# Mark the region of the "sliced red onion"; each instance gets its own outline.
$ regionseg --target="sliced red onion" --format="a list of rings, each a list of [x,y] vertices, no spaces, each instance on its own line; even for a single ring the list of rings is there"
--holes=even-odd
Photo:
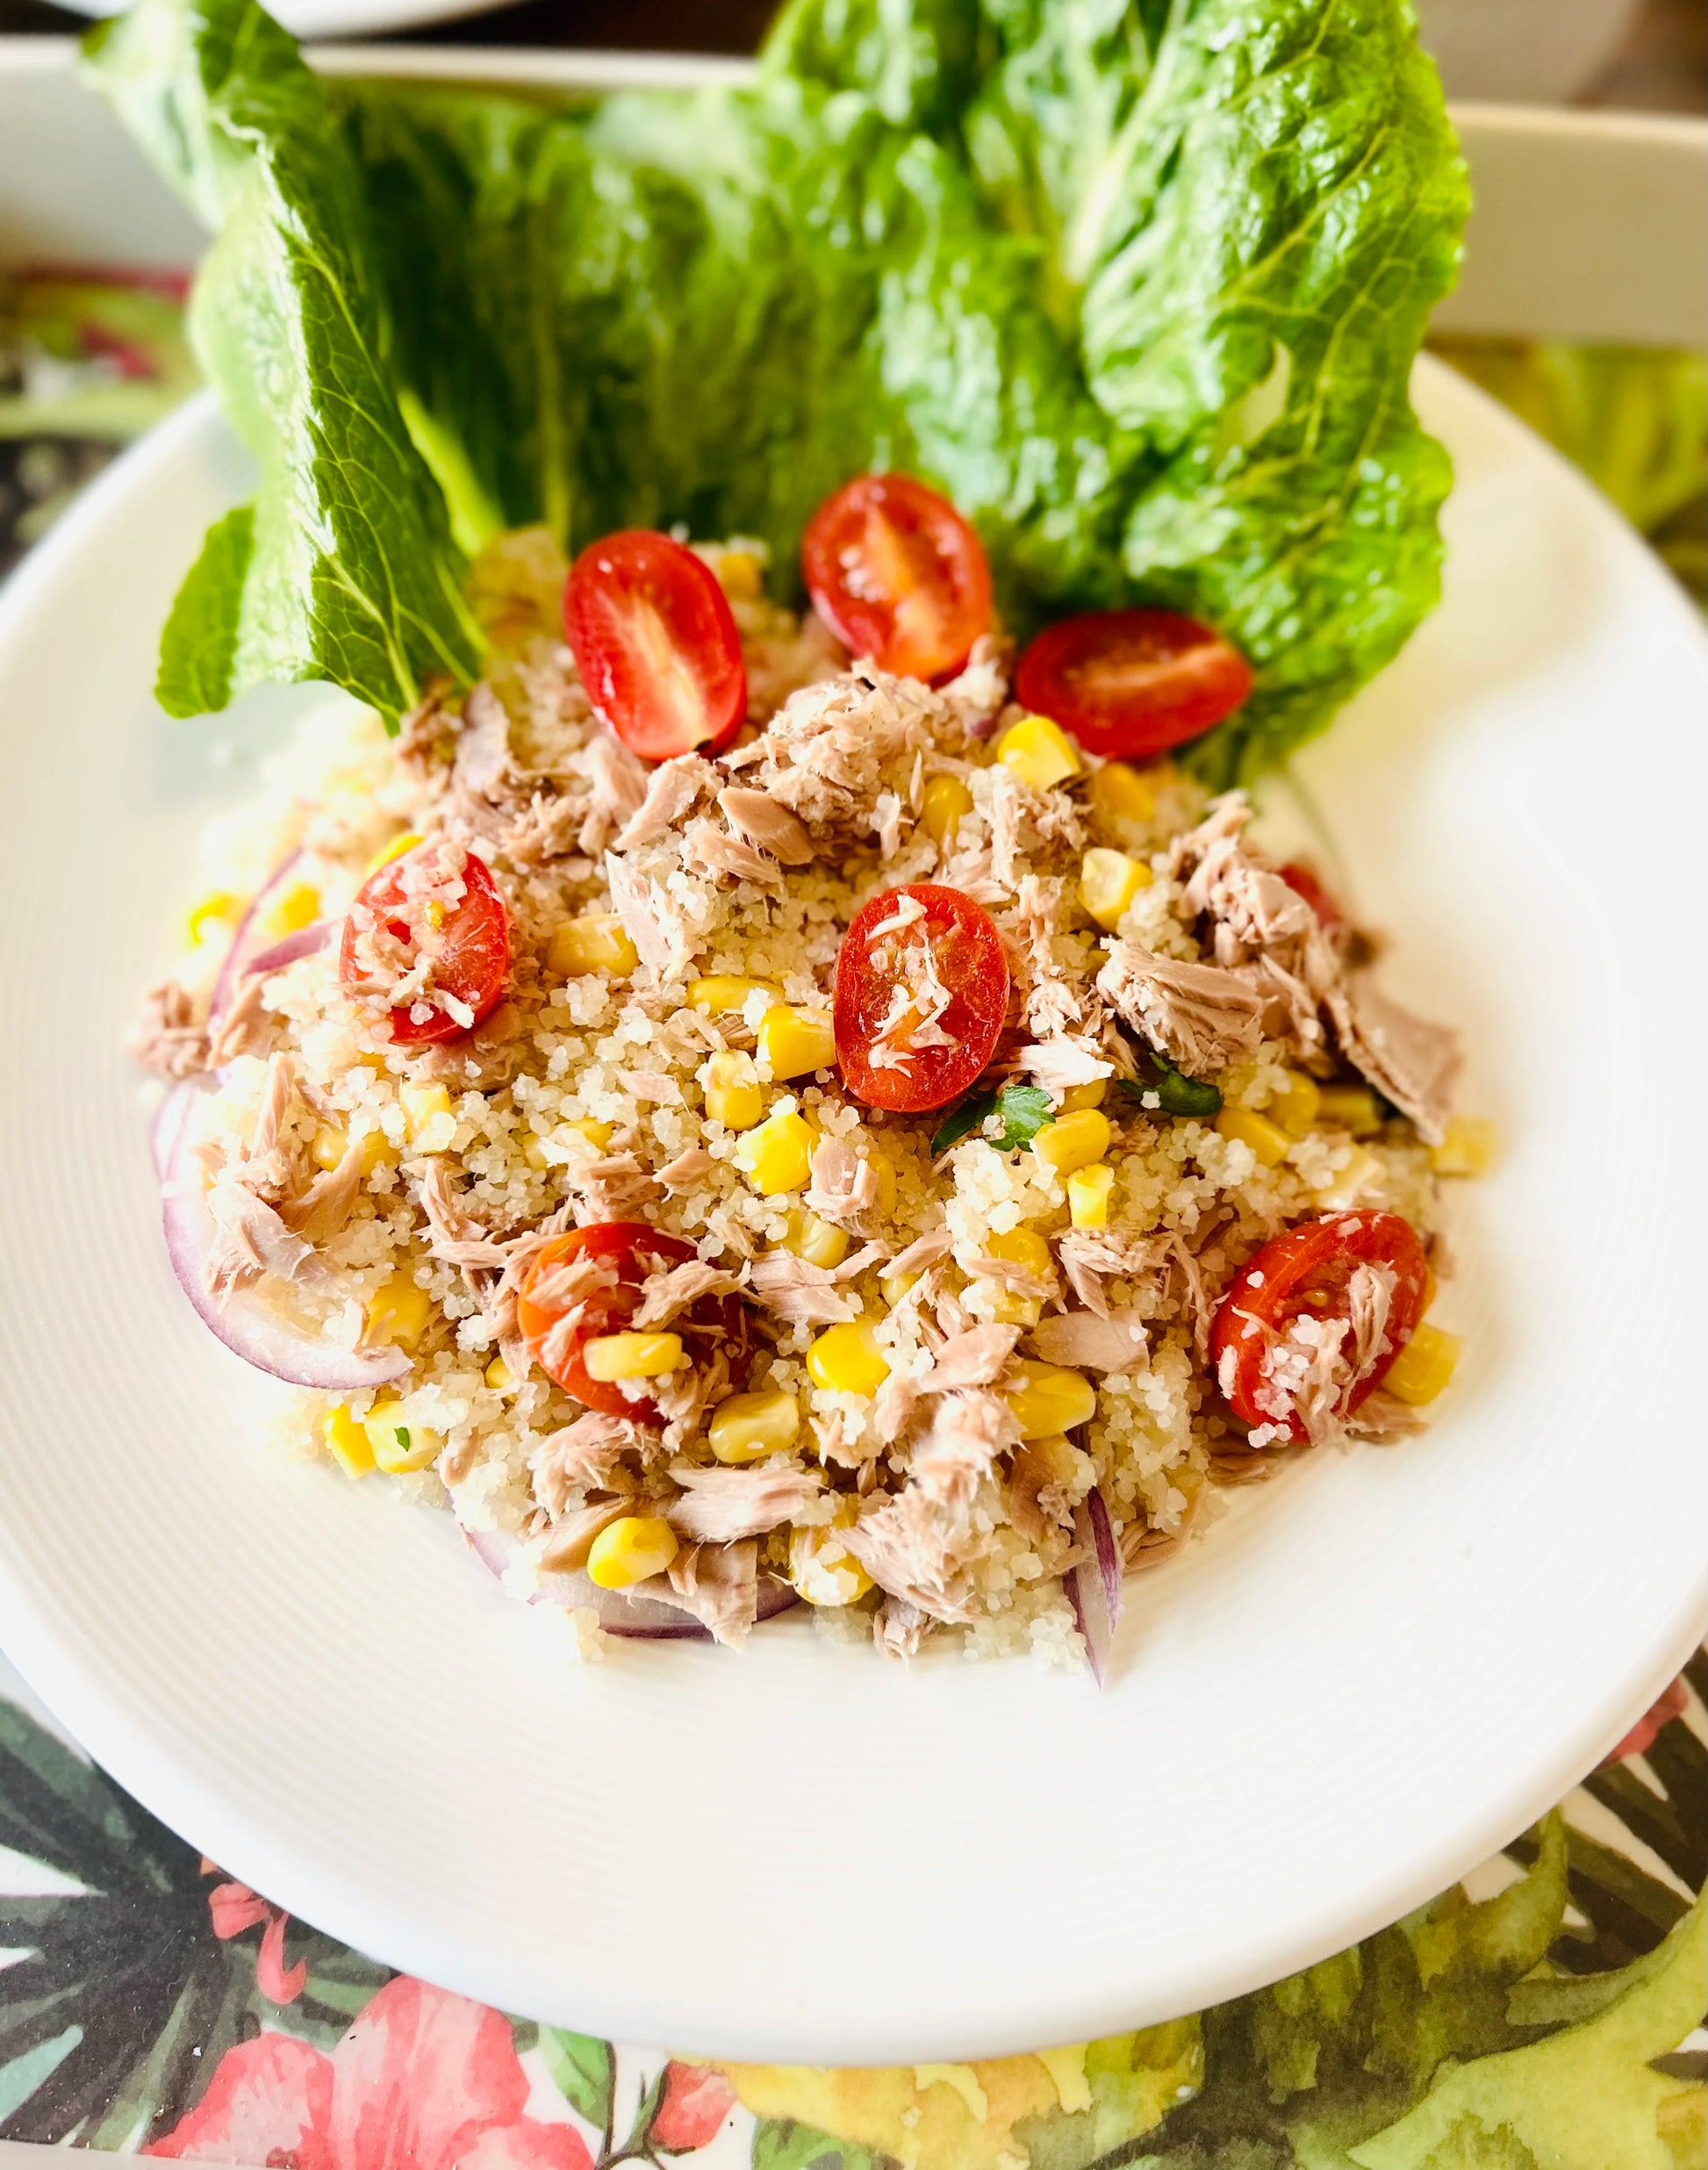
[[[254,956],[243,967],[244,978],[268,975],[324,948],[341,923],[323,920],[313,922]]]
[[[1104,1502],[1094,1486],[1075,1513],[1075,1536],[1085,1556],[1067,1580],[1067,1593],[1087,1648],[1091,1669],[1100,1688],[1105,1685],[1122,1603],[1123,1567]]]
[[[603,1589],[583,1573],[557,1572],[542,1575],[527,1601],[595,1610],[601,1628],[609,1634],[631,1639],[712,1641],[709,1630],[675,1604],[651,1597]],[[519,1539],[495,1532],[476,1532],[461,1524],[466,1541],[485,1566],[502,1581],[509,1561],[520,1548]],[[762,1623],[799,1604],[797,1594],[785,1584],[768,1579],[762,1581],[757,1592],[757,1621]]]
[[[302,854],[293,851],[269,873],[239,919],[225,959],[215,978],[210,995],[210,1024],[217,1025],[230,1003],[240,979],[256,955],[264,952],[262,923],[263,914],[299,863]]]
[[[393,1383],[407,1376],[413,1367],[407,1354],[394,1347],[361,1353],[341,1349],[322,1337],[305,1334],[283,1318],[255,1286],[232,1291],[222,1304],[208,1292],[204,1272],[218,1232],[206,1203],[200,1169],[187,1146],[191,1104],[186,1101],[171,1140],[162,1182],[162,1224],[170,1262],[180,1283],[201,1319],[227,1347],[254,1367],[290,1384],[337,1392],[351,1392]]]
[[[157,1177],[163,1182],[171,1163],[179,1134],[188,1117],[198,1089],[193,1081],[185,1080],[171,1084],[157,1105],[151,1118],[149,1132],[150,1149]]]

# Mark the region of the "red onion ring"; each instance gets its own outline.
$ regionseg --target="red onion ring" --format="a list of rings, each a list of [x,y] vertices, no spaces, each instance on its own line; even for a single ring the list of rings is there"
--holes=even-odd
[[[541,1576],[536,1591],[525,1601],[594,1610],[605,1632],[629,1639],[712,1641],[711,1633],[674,1602],[660,1598],[603,1589],[585,1574],[557,1572]],[[502,1582],[508,1561],[520,1547],[518,1539],[492,1532],[476,1532],[460,1523],[465,1541],[487,1569]],[[759,1584],[756,1620],[761,1623],[794,1607],[800,1600],[788,1586],[767,1578]]]
[[[1100,1689],[1106,1682],[1122,1602],[1123,1567],[1104,1502],[1094,1486],[1075,1513],[1075,1536],[1086,1556],[1066,1580],[1066,1592],[1085,1642],[1091,1670]]]

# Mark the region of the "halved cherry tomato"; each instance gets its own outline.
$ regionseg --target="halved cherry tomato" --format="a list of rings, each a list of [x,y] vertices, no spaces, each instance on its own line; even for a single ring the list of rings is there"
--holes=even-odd
[[[1073,616],[1049,628],[1030,643],[1021,657],[1015,678],[1015,697],[1024,708],[1058,722],[1087,750],[1106,758],[1140,758],[1153,756],[1202,735],[1240,706],[1251,691],[1253,673],[1242,656],[1219,634],[1189,616],[1160,609],[1137,608]]]
[[[987,911],[958,890],[936,884],[915,884],[879,894],[859,909],[842,940],[836,974],[834,1024],[839,1064],[845,1086],[866,1104],[900,1111],[923,1111],[944,1106],[965,1090],[988,1065],[1005,1020],[1009,994],[1010,971],[1000,934]]]
[[[988,564],[976,533],[945,498],[903,473],[859,475],[823,502],[806,527],[801,547],[802,574],[818,614],[854,656],[872,657],[884,670],[935,683],[958,672],[991,619],[992,596]]]
[[[1324,930],[1331,931],[1344,924],[1344,916],[1337,902],[1317,877],[1308,866],[1297,862],[1288,862],[1276,869],[1281,877],[1310,907]]]
[[[477,1024],[497,1006],[507,986],[511,955],[509,916],[485,864],[474,853],[465,853],[461,869],[446,874],[447,883],[461,883],[462,895],[448,906],[434,897],[431,876],[441,845],[431,842],[387,863],[362,887],[345,921],[340,948],[340,981],[353,991],[372,985],[375,961],[369,945],[381,930],[404,952],[396,961],[403,970],[425,949],[432,960],[432,984],[472,1014],[466,1022],[434,1002],[395,1006],[389,1012],[391,1040],[398,1045],[416,1045],[450,1040]]]
[[[1284,1338],[1302,1314],[1343,1323],[1350,1334],[1348,1283],[1360,1261],[1389,1269],[1396,1278],[1381,1343],[1336,1412],[1344,1419],[1375,1391],[1426,1309],[1429,1270],[1422,1245],[1410,1224],[1396,1214],[1374,1211],[1336,1215],[1296,1225],[1261,1247],[1231,1285],[1216,1311],[1209,1339],[1210,1364],[1226,1401],[1247,1425],[1277,1426],[1293,1441],[1304,1444],[1310,1436],[1287,1392],[1265,1369],[1273,1338]]]
[[[516,1298],[518,1327],[532,1357],[563,1390],[591,1409],[652,1425],[663,1421],[657,1404],[648,1398],[628,1398],[617,1383],[596,1380],[586,1372],[581,1351],[593,1339],[626,1331],[642,1301],[642,1285],[653,1271],[664,1271],[695,1257],[693,1245],[642,1222],[606,1222],[585,1226],[552,1239],[528,1261]],[[749,1342],[746,1309],[739,1297],[726,1295],[702,1297],[672,1321],[671,1330],[682,1335],[691,1359],[721,1347],[736,1380],[745,1369]],[[559,1269],[584,1260],[607,1270],[588,1277],[606,1283],[581,1295],[552,1292],[549,1284]],[[572,1327],[552,1345],[552,1331],[565,1312],[578,1304],[580,1314]]]
[[[585,549],[571,567],[565,587],[563,614],[566,636],[588,696],[631,752],[658,762],[696,750],[713,757],[731,744],[744,720],[748,691],[739,636],[724,591],[706,562],[664,534],[628,529],[606,536]]]

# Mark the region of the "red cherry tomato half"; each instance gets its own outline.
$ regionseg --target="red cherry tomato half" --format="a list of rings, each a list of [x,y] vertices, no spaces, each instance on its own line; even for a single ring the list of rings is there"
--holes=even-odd
[[[936,683],[958,671],[991,619],[991,578],[982,545],[972,528],[944,498],[909,476],[891,473],[859,475],[821,504],[803,533],[801,570],[815,609],[842,643],[857,657],[870,657],[886,671]]]
[[[1050,627],[1029,645],[1021,658],[1015,676],[1015,697],[1024,708],[1053,719],[1089,751],[1105,758],[1139,758],[1154,756],[1204,733],[1241,705],[1253,685],[1252,670],[1237,650],[1214,630],[1190,617],[1165,610],[1139,608],[1079,615]]]
[[[1309,906],[1324,930],[1331,931],[1344,924],[1344,915],[1333,897],[1313,872],[1301,863],[1288,862],[1276,869],[1281,877]]]
[[[696,1255],[691,1244],[642,1223],[609,1221],[571,1231],[544,1246],[527,1264],[517,1294],[517,1326],[532,1358],[558,1385],[590,1409],[651,1425],[664,1420],[656,1402],[624,1396],[619,1383],[595,1380],[586,1371],[582,1353],[590,1340],[627,1330],[642,1301],[642,1286],[649,1275],[685,1262]],[[747,1312],[739,1297],[704,1297],[672,1320],[671,1330],[681,1335],[691,1359],[721,1347],[733,1376],[740,1376],[748,1352]],[[565,1313],[579,1311],[567,1330],[558,1330]]]
[[[839,1065],[846,1087],[868,1105],[908,1112],[938,1109],[958,1097],[988,1065],[1005,1020],[1009,995],[1009,969],[1001,938],[988,913],[958,890],[936,884],[917,884],[881,893],[860,907],[842,940],[836,967],[833,1021]]]
[[[1341,1419],[1352,1413],[1375,1390],[1420,1321],[1426,1305],[1429,1269],[1422,1245],[1409,1222],[1389,1212],[1354,1212],[1302,1223],[1263,1245],[1232,1283],[1216,1311],[1209,1340],[1210,1363],[1225,1399],[1245,1424],[1281,1427],[1285,1438],[1305,1444],[1311,1435],[1295,1409],[1289,1383],[1270,1369],[1269,1351],[1305,1315],[1343,1325],[1343,1348],[1351,1357],[1348,1284],[1360,1262],[1389,1269],[1396,1279],[1381,1344],[1335,1412]]]
[[[583,550],[570,571],[563,604],[566,637],[588,696],[633,753],[657,762],[696,750],[714,756],[733,742],[745,717],[747,690],[740,640],[727,598],[710,568],[687,548],[653,530],[627,530],[607,535]]]
[[[394,1045],[416,1045],[453,1039],[486,1017],[499,1003],[507,985],[511,955],[509,916],[485,864],[477,856],[437,842],[422,845],[383,866],[362,886],[345,921],[340,948],[340,981],[355,995],[373,996],[375,990],[393,985],[426,956],[431,961],[430,988],[468,1013],[459,1016],[430,995],[389,1009],[390,1030]]]

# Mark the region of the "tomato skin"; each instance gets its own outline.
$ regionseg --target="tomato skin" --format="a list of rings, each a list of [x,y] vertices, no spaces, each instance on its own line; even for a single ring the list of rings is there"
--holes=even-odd
[[[991,619],[992,593],[988,563],[976,532],[945,498],[905,473],[858,475],[820,505],[802,535],[802,573],[815,607],[840,641],[857,657],[871,657],[881,669],[936,683],[958,672]]]
[[[1303,1311],[1333,1317],[1353,1269],[1360,1261],[1389,1268],[1396,1276],[1383,1349],[1368,1374],[1356,1384],[1340,1413],[1350,1415],[1377,1389],[1426,1309],[1429,1270],[1422,1245],[1410,1223],[1392,1213],[1360,1211],[1300,1223],[1262,1246],[1231,1283],[1217,1308],[1209,1338],[1209,1364],[1228,1403],[1242,1420],[1253,1426],[1278,1424],[1258,1400],[1266,1336],[1247,1330],[1247,1316],[1255,1317],[1279,1335]],[[1298,1416],[1286,1419],[1287,1436],[1295,1443],[1307,1443],[1310,1436]],[[1320,1291],[1330,1298],[1326,1304],[1306,1300]]]
[[[533,1359],[562,1388],[590,1409],[646,1424],[662,1423],[662,1413],[649,1398],[626,1398],[618,1383],[594,1380],[586,1371],[580,1352],[586,1340],[626,1330],[641,1302],[641,1286],[651,1271],[679,1265],[695,1256],[692,1244],[640,1222],[605,1222],[577,1229],[553,1239],[528,1262],[517,1298],[517,1326]],[[596,1290],[588,1299],[566,1358],[555,1369],[547,1368],[542,1346],[561,1311],[533,1300],[531,1294],[549,1269],[582,1256],[606,1261],[617,1270],[617,1284]],[[743,1369],[748,1351],[747,1311],[739,1297],[704,1297],[679,1317],[674,1330],[682,1331],[684,1323],[707,1328],[717,1336],[736,1376]]]
[[[643,758],[660,762],[691,751],[714,757],[732,743],[746,720],[747,685],[740,638],[727,597],[708,564],[683,545],[654,530],[623,530],[604,537],[581,551],[568,574],[562,610],[566,637],[589,698],[629,750]]]
[[[1104,758],[1147,758],[1201,736],[1240,707],[1254,683],[1250,666],[1233,647],[1212,629],[1182,614],[1157,609],[1136,608],[1083,614],[1059,622],[1038,636],[1022,655],[1015,679],[1015,699],[1028,709],[1051,718],[1089,751]]]
[[[1289,861],[1277,868],[1278,875],[1309,905],[1324,930],[1331,932],[1345,924],[1345,916],[1335,899],[1310,868],[1298,862]]]
[[[434,974],[440,984],[472,1010],[477,1026],[500,1002],[508,983],[511,956],[510,917],[484,861],[470,851],[461,872],[466,892],[441,929],[442,952]],[[340,947],[340,978],[346,987],[359,985],[363,974],[355,950],[359,919],[363,911],[381,919],[401,901],[404,866],[417,855],[413,851],[384,866],[363,885],[344,924]],[[413,1021],[407,1008],[393,1008],[389,1014],[391,1043],[407,1047],[449,1041],[470,1029],[440,1009],[426,1022]]]
[[[1001,938],[987,912],[958,889],[924,882],[881,893],[864,903],[850,923],[837,954],[833,1021],[839,1063],[845,1087],[868,1105],[907,1113],[944,1107],[970,1086],[989,1063],[1006,1018],[1011,976]],[[889,1009],[903,949],[928,945],[950,1000],[937,1022],[951,1044],[922,1047],[899,1063],[873,1063],[872,1053]],[[910,925],[888,935],[877,932],[901,908],[910,898],[923,912]]]

